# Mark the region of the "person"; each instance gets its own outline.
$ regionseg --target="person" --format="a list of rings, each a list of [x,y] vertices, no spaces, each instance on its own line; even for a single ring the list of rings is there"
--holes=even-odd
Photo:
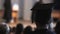
[[[0,34],[9,34],[10,30],[9,25],[8,25],[5,23],[0,23]]]
[[[60,3],[59,5],[60,1],[60,0],[55,0],[55,5],[53,9],[55,9],[53,10],[57,12],[60,13]],[[60,19],[57,19],[56,17],[55,21],[57,22],[56,25],[55,30],[56,34],[60,34],[60,30],[59,32],[60,28]]]
[[[55,5],[53,9],[54,12],[55,10],[58,14],[59,17],[60,15],[59,16],[60,13],[60,3],[59,5],[60,1],[60,0],[55,0]],[[54,18],[54,21],[57,22],[59,21],[60,17],[56,18]]]
[[[0,34],[6,34],[6,29],[4,27],[2,27],[2,25],[0,25]],[[3,28],[3,29],[2,29]]]
[[[32,27],[31,26],[27,26],[24,30],[23,33],[26,34],[32,34]]]
[[[16,28],[17,27],[13,27],[12,30],[12,32],[15,32]]]
[[[17,24],[16,29],[16,30],[15,34],[21,34],[23,30],[23,25],[21,24]]]
[[[6,20],[6,23],[9,23],[12,17],[11,15],[12,11],[11,8],[12,10],[11,5],[11,0],[5,0],[4,3],[4,14],[3,19]]]
[[[45,21],[49,21],[49,20],[51,17],[52,8],[54,5],[54,1],[52,0],[48,1],[44,0],[46,1],[42,0],[39,0],[39,1],[35,3],[31,10],[32,10],[32,12],[35,14],[34,19],[36,20],[34,20],[36,24],[36,25],[39,29],[41,23],[42,25],[46,24],[44,22],[48,23]],[[34,12],[35,12],[36,13],[34,13]],[[31,15],[31,17],[32,17],[32,16]]]
[[[10,28],[10,34],[15,34],[16,28],[17,27],[12,27],[14,28]]]
[[[56,33],[56,34],[60,34],[60,21],[58,21],[55,28],[54,29]]]

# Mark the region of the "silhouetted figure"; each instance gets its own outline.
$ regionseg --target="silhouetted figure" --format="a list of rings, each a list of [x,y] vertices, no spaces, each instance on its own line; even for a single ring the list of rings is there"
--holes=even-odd
[[[9,23],[12,17],[11,15],[12,11],[11,4],[11,0],[4,0],[4,14],[3,19],[5,19],[7,24],[8,23]]]
[[[10,34],[12,33],[15,34],[16,30],[16,27],[12,27],[14,28],[10,28]]]
[[[60,34],[60,21],[58,22],[57,23],[55,29],[56,34]]]
[[[21,34],[23,30],[23,25],[21,24],[17,24],[16,29],[16,33],[14,34]]]
[[[27,26],[24,30],[23,33],[26,34],[32,34],[32,27],[31,26]]]
[[[34,31],[34,34],[56,34],[48,29],[48,26],[50,22],[48,22],[50,19],[51,17],[52,8],[54,4],[54,2],[52,2],[52,0],[50,0],[49,2],[45,0],[45,1],[39,0],[39,2],[35,3],[35,5],[33,6],[32,10],[36,11],[36,13],[35,13],[35,23],[36,23],[37,29]],[[45,1],[46,1],[46,2]],[[51,1],[51,2],[50,1]]]
[[[10,30],[8,25],[4,23],[0,23],[0,34],[9,34],[9,32]]]
[[[16,27],[13,27],[12,30],[12,32],[15,32],[16,31]]]
[[[45,23],[44,22],[48,23],[46,21],[50,19],[51,17],[51,15],[53,3],[49,3],[45,4],[42,3],[42,4],[39,2],[35,3],[35,4],[32,9],[33,10],[35,11],[35,19],[34,17],[35,21],[35,22],[38,28],[40,25],[39,26],[40,23],[43,24]],[[43,23],[42,23],[42,22],[43,22]]]

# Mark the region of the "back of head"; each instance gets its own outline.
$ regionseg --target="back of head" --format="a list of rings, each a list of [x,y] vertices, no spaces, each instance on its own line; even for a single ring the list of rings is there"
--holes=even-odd
[[[24,30],[28,31],[26,30],[31,31],[32,31],[32,27],[31,26],[27,26]]]
[[[12,27],[14,28],[11,28],[11,32],[15,32],[16,31],[16,27]]]
[[[23,30],[23,25],[21,24],[17,24],[16,29],[16,34],[19,33],[21,33]]]
[[[0,24],[0,34],[8,34],[7,29],[7,25],[5,24]]]
[[[31,34],[32,32],[32,27],[31,26],[27,26],[24,30],[24,34],[29,34],[27,33]]]

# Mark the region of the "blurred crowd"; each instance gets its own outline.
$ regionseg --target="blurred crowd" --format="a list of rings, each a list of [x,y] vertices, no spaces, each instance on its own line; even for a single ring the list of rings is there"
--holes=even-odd
[[[53,29],[53,30],[50,29],[45,26],[42,27],[42,25],[40,29],[36,28],[38,27],[34,28],[34,30],[31,29],[33,28],[29,25],[24,28],[23,25],[23,24],[18,23],[16,26],[16,27],[11,28],[8,24],[4,23],[0,23],[0,34],[60,34],[60,21],[58,21],[56,25]],[[47,26],[48,26],[48,25],[47,24]]]

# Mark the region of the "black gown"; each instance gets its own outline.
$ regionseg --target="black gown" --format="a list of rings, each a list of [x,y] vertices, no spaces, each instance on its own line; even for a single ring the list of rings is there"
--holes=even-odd
[[[5,11],[4,9],[4,14],[3,19],[5,19],[7,23],[11,20],[12,16],[11,15],[12,12],[11,7],[11,1],[9,0],[5,0],[4,5]]]

